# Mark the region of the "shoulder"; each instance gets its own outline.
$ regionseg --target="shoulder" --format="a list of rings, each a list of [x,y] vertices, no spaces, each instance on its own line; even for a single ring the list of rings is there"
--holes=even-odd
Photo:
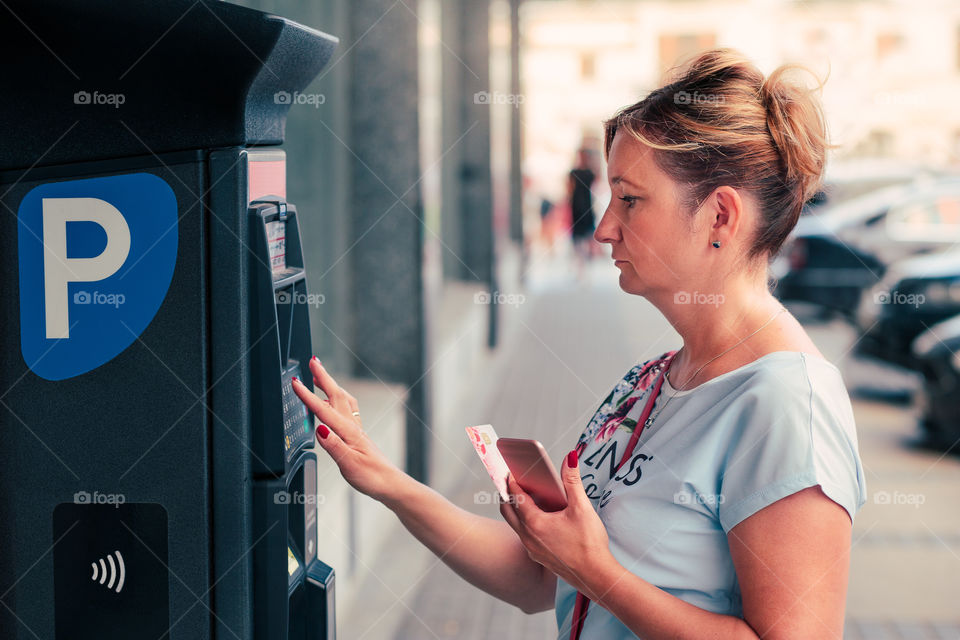
[[[721,468],[721,480],[724,503],[720,510],[722,523],[726,530],[764,506],[804,488],[819,484],[827,495],[849,511],[851,519],[865,501],[865,482],[857,448],[856,428],[851,404],[839,370],[823,358],[800,352],[792,352],[781,356],[767,358],[739,386],[724,413],[732,428]]]
[[[778,351],[762,355],[750,368],[748,374],[739,378],[733,395],[740,410],[753,410],[762,409],[782,412],[791,411],[802,416],[810,414],[813,409],[834,411],[852,419],[852,411],[849,398],[842,375],[835,365],[818,356],[798,351]]]
[[[730,391],[728,410],[736,420],[737,428],[733,436],[735,440],[749,439],[754,447],[785,439],[816,440],[819,435],[817,427],[826,426],[845,433],[851,438],[856,439],[854,417],[850,400],[841,373],[834,365],[823,359],[803,352],[778,352],[765,355]]]

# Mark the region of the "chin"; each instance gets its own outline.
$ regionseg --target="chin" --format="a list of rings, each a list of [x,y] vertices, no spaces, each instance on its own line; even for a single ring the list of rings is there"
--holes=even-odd
[[[619,283],[620,287],[624,292],[635,295],[643,295],[641,284],[632,271],[630,272],[621,271],[619,278]]]

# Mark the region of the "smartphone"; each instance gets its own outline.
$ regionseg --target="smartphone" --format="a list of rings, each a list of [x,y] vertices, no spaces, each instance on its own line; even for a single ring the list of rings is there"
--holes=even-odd
[[[565,491],[560,476],[541,443],[537,440],[500,437],[496,441],[496,445],[514,478],[523,490],[533,498],[535,504],[544,511],[560,511],[567,506]]]

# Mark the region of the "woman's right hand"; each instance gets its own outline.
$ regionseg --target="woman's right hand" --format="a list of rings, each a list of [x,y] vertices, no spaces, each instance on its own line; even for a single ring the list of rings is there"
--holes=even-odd
[[[316,439],[337,464],[345,480],[358,491],[379,500],[385,498],[391,488],[396,488],[397,478],[405,474],[381,452],[363,430],[359,415],[359,408],[356,399],[337,384],[317,358],[312,357],[309,366],[315,384],[328,398],[322,398],[309,390],[301,381],[294,379],[292,385],[294,391],[307,407],[321,422],[316,431]]]

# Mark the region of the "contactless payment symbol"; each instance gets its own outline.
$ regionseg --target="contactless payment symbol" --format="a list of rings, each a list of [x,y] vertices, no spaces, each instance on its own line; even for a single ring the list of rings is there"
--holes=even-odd
[[[21,351],[30,370],[47,380],[60,380],[86,373],[113,359],[134,342],[150,323],[165,298],[174,270],[177,252],[177,203],[173,190],[164,180],[148,172],[42,184],[30,190],[20,203],[18,215]]]
[[[125,581],[126,567],[121,552],[117,550],[92,563],[92,580],[112,590],[115,588],[117,594],[121,592]]]
[[[169,640],[171,627],[169,602],[170,574],[169,563],[168,516],[163,506],[156,503],[130,503],[121,504],[61,503],[53,508],[53,550],[53,604],[51,615],[54,619],[56,640],[97,640],[122,639]]]

